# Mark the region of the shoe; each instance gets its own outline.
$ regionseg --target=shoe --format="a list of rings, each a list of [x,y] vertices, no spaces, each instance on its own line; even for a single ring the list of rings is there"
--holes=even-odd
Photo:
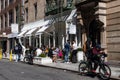
[[[111,75],[108,73],[108,72],[104,74],[106,75]]]
[[[91,72],[96,73],[96,70],[92,70]]]
[[[70,62],[65,62],[68,63]]]

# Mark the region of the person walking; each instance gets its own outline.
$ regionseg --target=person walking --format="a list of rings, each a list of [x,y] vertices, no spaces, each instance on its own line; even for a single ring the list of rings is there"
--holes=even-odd
[[[16,62],[20,61],[22,52],[22,45],[21,47],[20,43],[17,43],[14,48],[14,51],[16,55]]]
[[[70,46],[69,41],[68,39],[66,44],[65,42],[64,48],[65,52],[64,50],[64,62],[68,62],[69,58]]]

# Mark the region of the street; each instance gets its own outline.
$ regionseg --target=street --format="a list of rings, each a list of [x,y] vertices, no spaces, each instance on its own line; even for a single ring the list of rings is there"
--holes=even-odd
[[[7,60],[0,60],[0,80],[99,80],[97,77],[93,78],[86,76],[81,76],[77,73],[72,72],[64,70],[60,70],[52,68],[38,66],[34,65],[30,65],[19,62],[15,62],[13,61],[11,62]]]

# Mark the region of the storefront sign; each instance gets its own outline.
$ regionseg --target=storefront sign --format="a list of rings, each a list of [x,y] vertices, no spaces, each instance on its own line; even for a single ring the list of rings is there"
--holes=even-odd
[[[71,23],[69,27],[69,34],[76,34],[76,25],[72,23]]]
[[[18,28],[18,24],[11,24],[11,32],[14,33],[18,33],[19,32]]]

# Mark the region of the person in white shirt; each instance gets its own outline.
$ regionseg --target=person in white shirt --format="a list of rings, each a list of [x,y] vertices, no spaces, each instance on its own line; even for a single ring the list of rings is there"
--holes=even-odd
[[[39,48],[37,48],[36,51],[36,56],[39,56],[42,52],[43,51]]]

